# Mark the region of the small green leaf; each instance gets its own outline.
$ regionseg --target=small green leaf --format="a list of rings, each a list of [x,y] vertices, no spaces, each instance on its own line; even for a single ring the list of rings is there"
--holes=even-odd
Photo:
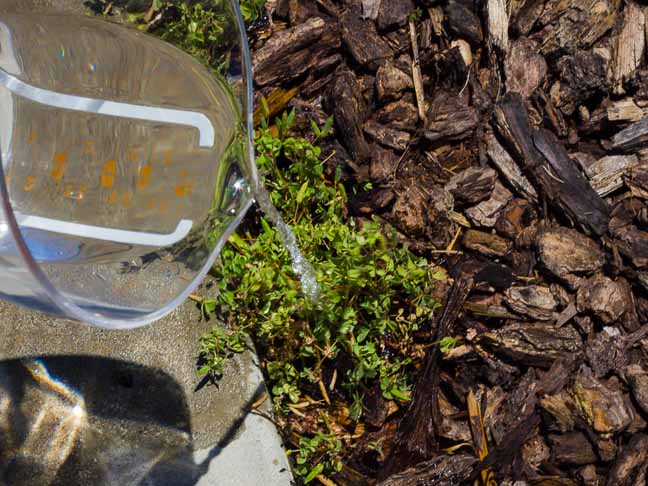
[[[321,131],[317,124],[314,120],[311,120],[310,123],[311,128],[316,137],[316,138],[320,138],[321,132]]]
[[[289,113],[287,117],[286,126],[286,130],[289,130],[292,126],[294,122],[296,114],[296,111],[294,107]]]
[[[327,119],[327,120],[324,126],[321,130],[321,134],[320,138],[323,138],[327,136],[333,126],[334,120],[333,116],[332,116]]]
[[[271,113],[269,105],[267,100],[264,96],[263,98],[262,96],[261,101],[263,116],[266,120],[270,117],[270,113]]]
[[[323,472],[325,466],[321,463],[319,463],[312,469],[311,470],[305,478],[304,481],[305,485],[309,483]]]
[[[390,390],[391,395],[392,395],[400,400],[405,401],[410,401],[410,397],[405,394],[401,391],[395,387]]]
[[[308,181],[307,181],[302,184],[302,185],[296,197],[296,200],[297,204],[301,204],[303,201],[306,195],[309,185]]]

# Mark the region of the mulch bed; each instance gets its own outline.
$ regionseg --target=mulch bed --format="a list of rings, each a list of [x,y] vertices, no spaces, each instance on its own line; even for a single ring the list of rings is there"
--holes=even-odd
[[[251,28],[257,97],[265,95],[274,114],[295,106],[304,129],[312,118],[321,125],[332,114],[336,132],[324,144],[328,174],[342,168],[346,182],[372,183],[372,189],[353,197],[348,208],[355,218],[377,217],[394,226],[411,249],[443,264],[453,276],[435,322],[430,323],[430,343],[448,336],[462,336],[462,344],[444,356],[436,345],[428,348],[410,404],[395,411],[378,398],[367,413],[365,441],[381,439],[383,455],[364,455],[362,446],[349,454],[347,466],[334,480],[339,485],[378,484],[382,486],[457,485],[495,479],[499,485],[644,485],[648,471],[648,168],[648,82],[645,5],[632,1],[592,0],[451,1],[446,3],[421,0],[277,0],[268,2],[269,17]],[[449,454],[445,448],[463,441],[475,445]]]

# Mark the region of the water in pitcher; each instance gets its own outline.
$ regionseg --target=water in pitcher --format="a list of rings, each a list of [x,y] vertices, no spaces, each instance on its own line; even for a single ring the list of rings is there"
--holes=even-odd
[[[99,301],[135,314],[148,312],[177,296],[193,279],[251,202],[250,183],[255,178],[248,159],[249,142],[241,102],[229,80],[213,74],[188,56],[169,45],[138,32],[95,19],[52,14],[1,13],[0,28],[0,142],[6,186],[16,220],[31,255],[54,286],[90,309]],[[0,236],[0,257],[10,264],[17,249]],[[0,285],[0,296],[17,292],[10,281]],[[228,59],[230,71],[237,69],[235,54]],[[0,233],[8,231],[7,221],[0,223]]]

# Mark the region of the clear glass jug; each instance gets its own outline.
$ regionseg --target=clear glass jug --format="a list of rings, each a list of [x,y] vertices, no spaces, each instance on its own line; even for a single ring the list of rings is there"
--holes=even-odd
[[[243,23],[236,0],[223,3],[222,17],[226,28],[219,49],[221,72],[212,72],[173,46],[141,32],[99,19],[47,13],[34,14],[0,9],[0,143],[2,158],[0,184],[0,299],[107,328],[132,328],[147,324],[169,313],[193,291],[212,265],[226,239],[252,203],[252,192],[258,181],[253,159],[252,138],[250,59]]]

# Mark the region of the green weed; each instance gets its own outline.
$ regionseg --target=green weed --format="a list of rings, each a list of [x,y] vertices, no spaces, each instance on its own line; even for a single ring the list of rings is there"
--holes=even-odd
[[[289,254],[282,245],[278,232],[261,215],[257,229],[234,234],[222,252],[214,272],[220,276],[218,296],[203,310],[225,320],[230,333],[217,327],[201,340],[201,352],[208,358],[201,372],[220,371],[227,353],[233,351],[243,335],[252,337],[263,360],[274,404],[281,414],[293,413],[291,406],[303,400],[306,394],[315,395],[327,374],[336,369],[339,386],[334,390],[335,398],[347,404],[352,419],[359,420],[363,411],[362,398],[368,388],[378,385],[384,397],[390,400],[407,401],[412,384],[413,357],[420,349],[413,336],[422,324],[429,321],[438,305],[430,296],[439,276],[426,259],[414,255],[399,243],[395,231],[372,220],[349,219],[346,215],[347,195],[338,175],[332,182],[324,177],[320,148],[305,138],[290,135],[295,115],[294,110],[279,117],[272,130],[264,121],[256,136],[257,160],[272,201],[292,227],[302,250],[314,266],[321,289],[321,298],[313,303],[302,295],[298,278],[293,274]],[[321,472],[335,470],[336,444],[316,435],[300,444],[298,473],[311,479]],[[325,450],[327,461],[318,460],[317,470],[307,466],[312,448]],[[312,126],[315,140],[325,138],[332,125],[330,119],[324,127]]]
[[[154,27],[153,32],[165,40],[175,45],[207,65],[218,69],[223,59],[214,59],[213,52],[219,50],[213,48],[229,45],[238,35],[234,30],[238,27],[232,24],[229,12],[229,0],[211,0],[190,6],[185,3],[168,0],[153,0],[151,10],[157,13],[174,8],[175,14],[160,25]],[[247,24],[254,22],[262,16],[266,0],[239,0],[240,9],[244,19]],[[150,11],[138,9],[127,14],[130,22],[145,30],[150,30],[147,21]]]
[[[299,476],[303,477],[304,484],[308,484],[321,474],[325,472],[335,471],[339,472],[342,468],[343,464],[338,457],[341,454],[343,445],[341,440],[337,439],[335,434],[318,432],[313,437],[309,438],[304,437],[300,438],[298,449],[291,450],[287,451],[294,456],[296,465],[295,471]]]
[[[250,23],[255,21],[259,19],[263,14],[263,9],[267,0],[240,0],[240,9],[244,19],[246,23]]]
[[[178,15],[177,19],[167,22],[160,34],[161,38],[175,45],[208,65],[212,65],[213,61],[210,49],[212,45],[220,45],[230,43],[227,39],[234,35],[235,26],[230,24],[230,18],[222,7],[218,9],[207,9],[199,3],[191,7],[183,3],[177,4]]]

